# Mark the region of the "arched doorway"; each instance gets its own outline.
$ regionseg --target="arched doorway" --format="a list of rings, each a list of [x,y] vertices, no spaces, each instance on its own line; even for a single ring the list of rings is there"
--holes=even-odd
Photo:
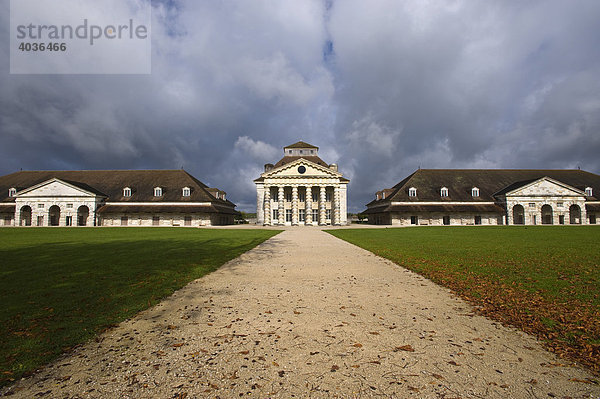
[[[48,218],[49,216],[49,225],[52,226],[59,226],[60,220],[60,216],[61,210],[60,212],[60,207],[56,205],[54,205],[49,208]]]
[[[518,204],[513,207],[513,224],[518,225],[523,225],[524,223],[524,208],[522,205]]]
[[[83,205],[78,208],[77,213],[77,225],[80,226],[86,226],[89,215],[89,209],[87,206]]]
[[[23,226],[31,226],[32,224],[32,210],[30,206],[26,205],[21,208],[20,213],[20,225]]]
[[[551,206],[547,204],[546,204],[541,207],[542,218],[542,224],[550,225],[553,224],[553,211]]]
[[[570,220],[570,224],[581,224],[581,210],[579,206],[574,204],[570,206],[569,211]]]

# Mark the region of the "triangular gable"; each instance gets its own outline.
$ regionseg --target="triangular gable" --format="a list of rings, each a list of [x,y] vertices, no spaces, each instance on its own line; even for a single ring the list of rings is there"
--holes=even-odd
[[[585,196],[584,192],[567,184],[548,177],[544,177],[532,182],[524,184],[523,186],[512,189],[505,194],[509,196],[571,196],[575,195],[580,196]]]
[[[316,176],[341,177],[343,174],[309,161],[303,158],[301,158],[283,165],[261,175],[264,178],[280,177],[301,176],[299,177]],[[306,169],[305,173],[302,174],[298,172],[298,167],[303,165]]]
[[[20,191],[16,196],[17,198],[22,197],[59,197],[63,196],[67,197],[78,196],[78,197],[85,196],[96,197],[98,194],[64,181],[57,178],[54,178],[38,184]]]

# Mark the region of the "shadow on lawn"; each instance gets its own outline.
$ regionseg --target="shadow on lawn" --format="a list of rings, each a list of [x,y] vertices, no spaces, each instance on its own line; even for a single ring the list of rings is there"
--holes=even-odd
[[[69,242],[35,245],[0,251],[2,279],[0,285],[2,304],[0,311],[0,380],[0,387],[34,370],[63,352],[89,339],[107,327],[115,324],[153,305],[191,281],[207,274],[259,244],[267,237],[219,238],[201,240],[161,239],[117,240],[99,243]],[[270,242],[256,248],[260,257],[270,257],[279,244]],[[234,262],[227,266],[236,268]]]

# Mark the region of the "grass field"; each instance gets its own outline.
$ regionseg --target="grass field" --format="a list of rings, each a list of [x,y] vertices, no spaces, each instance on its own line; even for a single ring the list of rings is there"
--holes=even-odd
[[[551,350],[586,364],[596,372],[600,372],[600,228],[593,226],[529,226],[525,227],[472,227],[452,228],[445,227],[381,229],[353,229],[329,231],[333,235],[357,245],[450,288],[464,298],[476,304],[481,312],[503,322],[514,325],[541,338]]]
[[[29,373],[66,350],[89,339],[99,332],[155,304],[189,282],[206,274],[278,233],[272,230],[212,230],[177,228],[109,228],[89,229],[59,228],[1,228],[0,236],[0,386]]]

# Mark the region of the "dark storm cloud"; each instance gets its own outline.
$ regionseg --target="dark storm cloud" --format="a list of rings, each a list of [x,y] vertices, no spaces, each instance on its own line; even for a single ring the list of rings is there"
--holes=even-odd
[[[321,147],[321,155],[328,163],[336,162],[352,181],[349,190],[349,209],[359,211],[376,190],[393,185],[419,167],[530,167],[551,168],[578,167],[600,173],[600,47],[595,43],[600,33],[600,3],[593,1],[554,2],[388,1],[217,2],[185,0],[153,2],[153,73],[149,76],[9,76],[7,60],[0,66],[0,171],[5,174],[19,169],[144,168],[185,168],[206,183],[224,189],[242,210],[251,210],[256,199],[252,180],[258,176],[264,163],[278,161],[282,146],[302,139]],[[8,60],[8,0],[0,0],[0,56]]]

